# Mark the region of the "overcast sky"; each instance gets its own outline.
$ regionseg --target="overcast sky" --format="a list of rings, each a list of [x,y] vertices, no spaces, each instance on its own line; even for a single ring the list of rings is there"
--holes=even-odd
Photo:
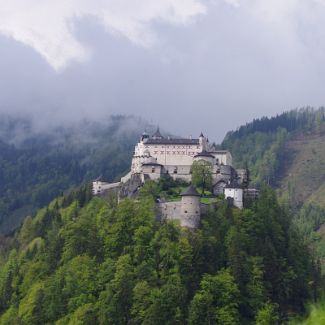
[[[202,129],[213,140],[220,141],[226,132],[254,118],[279,113],[286,110],[309,105],[318,107],[325,104],[325,0],[0,0],[0,112],[31,113],[39,120],[61,122],[86,116],[98,119],[105,115],[118,113],[139,115],[175,134],[196,136]]]

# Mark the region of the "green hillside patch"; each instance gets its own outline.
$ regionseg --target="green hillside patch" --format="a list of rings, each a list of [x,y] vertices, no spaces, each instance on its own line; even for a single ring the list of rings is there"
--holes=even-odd
[[[287,196],[293,206],[300,206],[306,203],[315,203],[325,208],[325,134],[308,134],[299,135],[288,141],[284,148],[281,171],[278,176],[279,192],[280,196]]]

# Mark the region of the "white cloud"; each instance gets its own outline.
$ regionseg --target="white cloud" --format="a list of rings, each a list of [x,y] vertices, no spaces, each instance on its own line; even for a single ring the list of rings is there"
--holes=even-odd
[[[240,5],[240,0],[225,0],[225,2],[235,7],[239,7]]]
[[[77,0],[0,0],[0,33],[32,47],[43,56],[54,69],[60,70],[73,61],[83,62],[88,58],[91,51],[76,39],[74,32],[77,20],[87,17],[94,17],[108,32],[124,36],[132,42],[140,46],[150,46],[157,40],[151,25],[155,20],[172,24],[187,24],[193,17],[206,12],[206,7],[198,0]]]

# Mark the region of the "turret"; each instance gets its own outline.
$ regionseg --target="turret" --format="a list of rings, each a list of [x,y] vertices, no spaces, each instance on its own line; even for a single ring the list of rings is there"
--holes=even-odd
[[[158,126],[156,132],[152,135],[152,139],[156,140],[159,139],[163,139],[163,137],[160,132],[159,128]]]
[[[191,186],[187,188],[184,192],[181,193],[182,200],[181,201],[181,210],[180,214],[181,220],[181,226],[191,228],[197,228],[199,224],[201,211],[200,210],[200,195],[195,188],[191,185]]]
[[[207,141],[202,132],[201,133],[199,137],[199,142],[202,149],[202,151],[208,150],[207,149]]]
[[[142,142],[146,140],[147,139],[149,139],[149,134],[147,132],[143,132],[141,138],[141,140]]]

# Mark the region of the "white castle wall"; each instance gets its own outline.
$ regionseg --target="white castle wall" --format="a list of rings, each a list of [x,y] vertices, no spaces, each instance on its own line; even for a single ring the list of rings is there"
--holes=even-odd
[[[187,166],[191,165],[193,161],[193,157],[197,154],[202,151],[202,147],[199,145],[153,145],[149,144],[144,146],[145,150],[149,151],[151,156],[156,158],[158,163],[164,165],[187,165]]]
[[[93,184],[93,194],[98,195],[102,193],[107,190],[111,189],[116,188],[122,183],[120,182],[114,183],[110,183],[99,181],[94,181]]]
[[[225,198],[232,198],[234,206],[240,209],[244,208],[243,207],[243,189],[239,188],[225,188],[224,192],[225,196]]]
[[[214,156],[218,165],[227,165],[232,166],[232,156],[230,152],[226,151],[214,151],[209,153]]]

